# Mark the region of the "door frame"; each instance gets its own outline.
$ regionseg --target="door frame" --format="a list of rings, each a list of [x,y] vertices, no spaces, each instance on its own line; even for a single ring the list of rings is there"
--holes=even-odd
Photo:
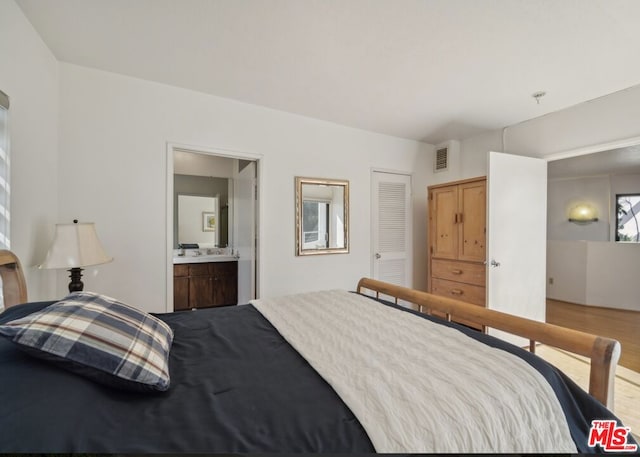
[[[166,242],[165,246],[166,276],[165,312],[173,312],[173,224],[174,156],[174,150],[183,150],[207,155],[237,159],[251,160],[256,162],[256,188],[257,192],[256,199],[255,230],[256,237],[255,244],[255,265],[254,272],[255,276],[256,298],[261,296],[261,284],[260,279],[263,273],[263,266],[260,260],[263,254],[261,240],[264,234],[262,225],[259,221],[264,220],[263,207],[260,197],[263,193],[263,183],[261,178],[264,165],[264,155],[257,153],[217,148],[174,142],[166,142],[166,195],[165,199],[166,207]]]
[[[374,211],[373,198],[375,190],[373,177],[375,173],[382,173],[409,176],[409,200],[408,229],[409,233],[408,238],[407,250],[409,269],[407,276],[407,280],[411,288],[414,283],[413,273],[414,269],[414,261],[413,248],[414,242],[413,238],[414,234],[413,222],[414,216],[413,188],[414,182],[414,177],[412,172],[400,170],[372,167],[370,169],[370,220],[371,224],[370,241],[370,277],[375,279],[374,274],[375,254],[376,248],[374,245],[374,236],[375,228],[373,223]]]
[[[636,146],[640,144],[640,136],[633,137],[617,140],[605,143],[601,143],[562,151],[549,154],[540,157],[548,162],[563,159],[581,156],[584,155],[632,146]]]

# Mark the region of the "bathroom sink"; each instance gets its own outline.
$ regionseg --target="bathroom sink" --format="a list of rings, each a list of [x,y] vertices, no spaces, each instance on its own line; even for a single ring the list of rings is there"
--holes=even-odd
[[[235,256],[222,254],[214,255],[209,254],[205,255],[193,256],[195,255],[175,256],[173,258],[173,264],[197,263],[216,262],[222,262],[237,261],[239,257]]]

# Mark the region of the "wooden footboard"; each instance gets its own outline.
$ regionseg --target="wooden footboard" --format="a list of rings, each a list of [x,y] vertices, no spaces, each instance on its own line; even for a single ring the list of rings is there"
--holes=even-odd
[[[619,341],[521,317],[473,305],[460,301],[363,277],[358,284],[357,291],[364,294],[366,290],[375,292],[376,297],[382,294],[394,297],[396,302],[403,300],[414,304],[419,312],[430,314],[435,311],[445,315],[448,321],[452,316],[476,323],[484,328],[493,328],[530,340],[530,350],[534,352],[536,342],[546,344],[576,354],[588,357],[591,361],[589,388],[589,393],[613,411],[615,370],[620,356],[621,347]]]

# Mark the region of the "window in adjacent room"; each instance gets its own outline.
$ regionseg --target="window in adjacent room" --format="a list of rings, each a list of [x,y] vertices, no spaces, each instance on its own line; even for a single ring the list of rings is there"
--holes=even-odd
[[[616,241],[627,242],[640,242],[640,194],[618,194],[616,197]]]
[[[305,199],[303,202],[303,212],[302,229],[304,238],[303,249],[308,249],[327,248],[329,245],[329,225],[330,203],[326,201],[310,200]]]
[[[8,124],[9,98],[4,92],[0,91],[0,249],[10,249],[10,207],[10,195],[9,172],[10,161],[9,158],[9,133]]]

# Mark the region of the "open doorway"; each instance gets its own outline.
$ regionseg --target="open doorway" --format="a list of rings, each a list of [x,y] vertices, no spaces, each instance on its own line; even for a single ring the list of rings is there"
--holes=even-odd
[[[169,144],[167,153],[167,311],[246,303],[258,295],[258,184],[260,155]]]
[[[640,195],[640,144],[610,148],[552,161],[548,163],[547,266],[547,297],[577,304],[640,311],[634,286],[639,252],[636,240],[638,236],[636,213],[640,208],[635,196]]]
[[[640,346],[637,340],[637,330],[640,319],[640,304],[637,298],[637,266],[640,259],[640,244],[634,240],[638,237],[635,195],[640,195],[640,137],[559,154],[549,161],[547,232],[547,322],[613,338],[622,343],[620,365],[640,374]]]

